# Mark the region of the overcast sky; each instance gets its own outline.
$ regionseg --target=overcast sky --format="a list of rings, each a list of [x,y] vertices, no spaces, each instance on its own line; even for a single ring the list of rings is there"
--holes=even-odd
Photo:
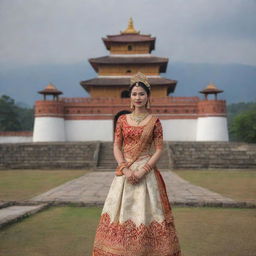
[[[117,34],[126,28],[129,17],[133,18],[135,27],[143,34],[150,34],[156,37],[156,49],[152,54],[164,57],[169,57],[170,61],[220,63],[236,63],[252,65],[256,66],[256,0],[125,0],[0,0],[0,65],[5,66],[18,66],[53,63],[62,64],[70,64],[84,61],[91,57],[97,57],[108,54],[100,38],[110,34]]]

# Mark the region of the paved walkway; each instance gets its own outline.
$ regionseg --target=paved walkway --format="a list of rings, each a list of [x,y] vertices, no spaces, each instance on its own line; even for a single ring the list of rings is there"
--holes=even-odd
[[[42,203],[43,202],[47,202],[55,204],[62,204],[75,203],[83,205],[102,205],[104,202],[114,176],[114,172],[92,172],[59,186],[31,199],[30,201]],[[213,205],[217,206],[234,205],[236,201],[227,197],[225,197],[217,193],[192,184],[181,178],[173,172],[167,171],[169,172],[162,172],[162,175],[165,181],[169,198],[172,204],[197,205]]]
[[[11,206],[1,209],[0,210],[0,228],[8,224],[13,223],[23,218],[36,213],[49,206],[46,204],[38,204],[40,205],[30,206]]]
[[[114,172],[91,172],[57,187],[54,188],[27,201],[17,203],[20,205],[10,206],[6,206],[6,204],[0,204],[0,228],[8,224],[35,213],[51,205],[59,205],[74,204],[80,206],[103,205],[114,176]],[[238,202],[232,199],[198,186],[192,184],[181,178],[173,172],[170,171],[161,173],[165,181],[168,195],[172,205],[205,206],[237,207],[256,207],[256,205],[248,205],[244,202]]]

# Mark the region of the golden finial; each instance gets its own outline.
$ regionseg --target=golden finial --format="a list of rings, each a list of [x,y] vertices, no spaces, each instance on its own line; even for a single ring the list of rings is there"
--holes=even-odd
[[[51,83],[49,83],[46,87],[45,89],[48,89],[53,90],[58,89]]]
[[[129,20],[127,29],[121,32],[121,34],[139,34],[140,32],[135,30],[133,23],[133,21],[131,17]]]
[[[211,83],[207,85],[206,89],[217,89],[216,85],[212,83]]]

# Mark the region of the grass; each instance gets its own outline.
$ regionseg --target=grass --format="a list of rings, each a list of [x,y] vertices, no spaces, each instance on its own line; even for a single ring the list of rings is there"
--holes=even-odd
[[[176,224],[180,239],[183,256],[215,256],[219,255],[232,256],[240,256],[242,255],[251,256],[255,255],[256,246],[255,241],[256,219],[256,213],[254,209],[238,209],[216,208],[179,208],[176,212]]]
[[[194,184],[211,190],[233,199],[251,202],[256,202],[256,170],[178,170],[174,172],[184,179]]]
[[[4,171],[0,171],[0,200],[6,201],[15,200],[26,200],[64,183],[68,181],[81,176],[89,171],[83,170],[6,170]]]
[[[90,208],[68,207],[53,207],[46,210],[5,228],[0,231],[0,255],[4,256],[8,255],[12,256],[59,256],[91,256],[91,251],[96,229],[102,209],[95,207]],[[256,212],[252,209],[202,208],[172,207],[177,231],[181,246],[183,256],[206,256],[227,255],[238,256],[245,255],[250,256],[255,255],[256,248],[256,244],[254,240],[256,227]]]
[[[67,256],[91,256],[92,245],[102,208],[92,207],[78,207],[66,206],[64,207],[52,207],[4,228],[0,232],[0,256]],[[237,256],[245,255],[250,256],[255,255],[256,247],[255,239],[256,221],[256,209],[246,209],[198,207],[193,208],[187,207],[173,207],[173,213],[182,251],[182,256],[214,256],[218,255]],[[86,173],[86,171],[76,170],[60,170],[56,171],[40,170],[12,170],[10,171],[0,171],[0,200],[21,200],[30,198]],[[256,190],[256,172],[245,170],[180,170],[175,172],[180,176],[193,183],[238,200],[245,200],[250,201],[255,200]]]

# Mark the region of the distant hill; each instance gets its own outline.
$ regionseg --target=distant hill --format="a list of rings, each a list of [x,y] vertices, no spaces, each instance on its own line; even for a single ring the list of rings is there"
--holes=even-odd
[[[232,103],[256,101],[256,67],[236,64],[198,64],[192,63],[170,62],[166,73],[161,76],[177,80],[179,81],[173,96],[199,96],[198,91],[204,88],[210,82],[215,83],[219,88],[224,90],[224,93],[220,95],[220,99],[226,99],[228,104]],[[54,84],[59,90],[63,91],[65,97],[83,97],[88,96],[84,89],[80,86],[79,81],[86,80],[95,77],[96,74],[86,61],[86,62],[69,65],[36,65],[28,67],[16,68],[14,67],[10,68],[0,67],[0,95],[5,94],[15,99],[16,103],[23,105],[33,106],[35,100],[41,99],[41,95],[37,94],[37,91],[41,90],[50,82]]]
[[[175,63],[171,64],[171,62],[168,68],[167,76],[179,81],[178,82],[175,92],[175,96],[186,96],[199,95],[198,91],[202,89],[210,83],[214,83],[216,86],[225,91],[219,95],[219,99],[225,99],[229,105],[231,103],[243,102],[256,101],[256,66],[252,66],[233,64],[205,64]]]

